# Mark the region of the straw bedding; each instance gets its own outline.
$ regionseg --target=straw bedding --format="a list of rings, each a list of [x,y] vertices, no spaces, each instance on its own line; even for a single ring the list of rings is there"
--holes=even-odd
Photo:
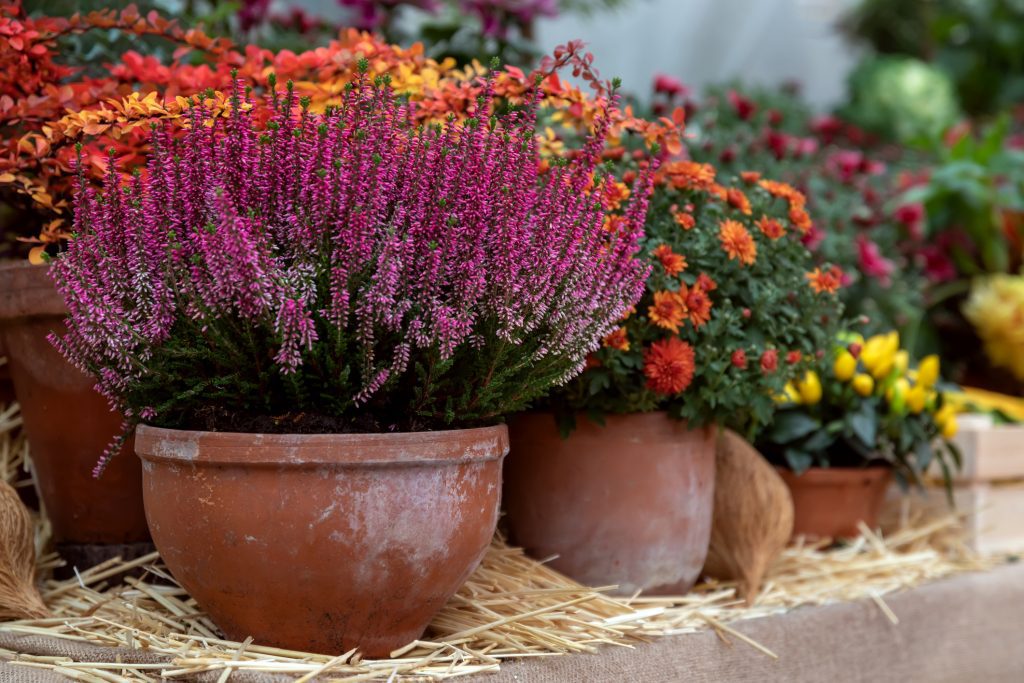
[[[779,613],[803,606],[868,598],[895,624],[899,620],[883,599],[889,593],[940,578],[994,566],[1000,559],[974,557],[957,541],[956,517],[912,520],[884,538],[865,528],[859,540],[835,550],[816,545],[789,547],[768,572],[761,592],[750,608],[742,604],[732,583],[705,583],[686,596],[613,598],[603,589],[580,586],[496,537],[483,562],[463,588],[436,617],[424,638],[396,651],[386,660],[363,660],[356,651],[325,656],[222,640],[216,627],[169,575],[156,553],[126,563],[115,560],[79,573],[77,578],[63,582],[45,580],[42,592],[53,618],[0,624],[0,659],[41,674],[45,670],[83,681],[194,680],[311,680],[366,681],[438,680],[497,670],[508,658],[543,657],[592,652],[602,647],[631,647],[647,639],[711,628],[724,640],[749,644],[753,656],[776,656],[771,650],[732,629],[730,622]],[[0,434],[0,465],[12,472],[8,458],[14,437]],[[41,639],[67,647],[34,648],[31,655],[17,643]],[[110,579],[133,567],[144,567],[143,575],[111,585]],[[39,569],[45,574],[57,561],[53,555],[42,557]]]

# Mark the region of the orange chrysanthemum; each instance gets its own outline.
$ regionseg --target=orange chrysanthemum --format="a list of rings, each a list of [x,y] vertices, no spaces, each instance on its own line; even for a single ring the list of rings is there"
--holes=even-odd
[[[674,332],[679,332],[679,327],[686,319],[687,313],[684,300],[677,292],[659,291],[654,294],[654,303],[648,308],[648,315],[652,323],[662,328]]]
[[[751,205],[746,195],[740,190],[736,188],[729,188],[726,193],[726,198],[729,204],[745,215],[751,215]]]
[[[758,185],[775,197],[783,198],[792,204],[795,203],[801,206],[806,202],[804,195],[795,188],[787,183],[767,179],[759,180]]]
[[[683,230],[690,230],[695,226],[696,222],[694,216],[688,213],[682,212],[675,212],[673,215],[676,222]]]
[[[699,328],[709,321],[712,304],[711,300],[707,292],[696,284],[687,290],[684,284],[680,292],[684,299],[688,317],[691,323],[695,328]]]
[[[806,276],[812,289],[819,294],[824,292],[833,293],[839,289],[842,283],[842,270],[836,266],[831,266],[823,272],[821,268],[815,268],[815,270],[806,274]]]
[[[779,221],[769,218],[765,215],[764,215],[755,223],[762,233],[771,239],[778,239],[785,235],[785,229]]]
[[[674,337],[663,340],[655,341],[644,353],[644,373],[647,378],[647,387],[660,394],[673,395],[684,391],[692,382],[695,366],[693,349],[688,343]]]
[[[740,173],[741,178],[744,182],[752,184],[755,183],[761,179],[761,173],[754,171],[745,171]]]
[[[745,265],[751,265],[756,261],[757,251],[756,244],[748,230],[741,223],[727,218],[720,224],[719,239],[723,248],[731,260],[738,260]]]
[[[660,263],[668,276],[674,276],[684,271],[688,265],[685,256],[675,253],[669,245],[661,244],[652,251],[652,254]]]
[[[717,289],[717,283],[709,276],[705,273],[701,273],[697,279],[694,286],[699,287],[706,292],[710,292]]]
[[[604,338],[603,343],[605,347],[623,351],[629,351],[630,347],[627,331],[624,327],[620,327],[609,334]]]
[[[675,161],[665,164],[662,168],[662,172],[669,183],[678,189],[691,189],[704,190],[709,189],[715,182],[715,168],[709,164],[687,161]]]
[[[630,195],[630,191],[627,185],[620,181],[614,181],[606,184],[603,189],[606,203],[606,209],[611,210],[615,210],[621,207],[622,203],[626,201]]]
[[[712,195],[718,199],[722,201],[728,201],[728,190],[723,186],[716,183],[707,188],[708,193]]]
[[[812,228],[812,222],[808,213],[802,207],[792,206],[789,212],[789,219],[801,234],[806,234]]]

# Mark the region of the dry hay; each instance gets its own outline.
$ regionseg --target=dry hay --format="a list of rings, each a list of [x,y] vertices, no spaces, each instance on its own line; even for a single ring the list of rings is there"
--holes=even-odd
[[[371,681],[434,680],[496,670],[504,659],[591,652],[601,646],[632,646],[655,637],[713,628],[725,639],[736,638],[771,657],[774,653],[728,626],[731,622],[788,611],[796,607],[871,598],[893,623],[899,622],[882,598],[890,592],[954,574],[991,567],[999,560],[979,558],[946,543],[941,550],[931,544],[931,538],[948,538],[959,520],[952,517],[919,523],[884,538],[865,529],[862,538],[841,548],[827,549],[821,544],[788,548],[769,571],[762,591],[751,608],[737,598],[734,583],[702,584],[687,596],[668,598],[636,596],[619,600],[577,584],[496,538],[480,568],[435,619],[425,638],[395,652],[389,660],[362,660],[355,651],[334,657],[289,651],[220,639],[218,630],[168,574],[155,553],[128,563],[112,561],[81,573],[79,578],[66,582],[47,581],[43,594],[55,617],[0,625],[0,633],[52,636],[74,643],[142,649],[145,663],[127,663],[125,657],[108,662],[76,662],[66,657],[34,656],[0,650],[0,659],[11,658],[18,665],[46,668],[83,681],[127,681],[188,678],[201,674],[222,682],[232,672],[287,674],[305,680]],[[108,587],[105,581],[131,567],[147,567],[145,576]]]

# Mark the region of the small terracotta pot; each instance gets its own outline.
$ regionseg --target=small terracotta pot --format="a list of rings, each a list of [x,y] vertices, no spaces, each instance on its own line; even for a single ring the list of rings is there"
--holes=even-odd
[[[493,536],[500,508],[501,462],[508,450],[507,428],[503,425],[479,429],[393,434],[289,435],[198,432],[139,426],[135,448],[142,459],[145,505],[154,541],[174,576],[231,639],[254,638],[257,643],[297,650],[336,654],[358,647],[365,656],[381,657],[421,636],[435,614],[458,589],[482,559]]]
[[[20,406],[41,498],[52,525],[55,542],[69,561],[79,563],[78,555],[94,560],[106,559],[102,546],[111,546],[109,554],[132,554],[135,545],[140,552],[150,547],[142,500],[141,466],[128,447],[115,457],[98,481],[91,473],[105,449],[121,429],[121,416],[111,411],[106,399],[93,390],[95,381],[68,363],[46,339],[51,332],[63,333],[64,303],[47,275],[47,267],[19,263],[0,265],[0,343],[7,354],[11,377]]]
[[[698,578],[708,550],[712,520],[715,462],[715,429],[693,430],[661,413],[608,416],[603,427],[580,415],[576,428],[567,439],[562,439],[551,414],[522,415],[510,423],[512,451],[505,468],[505,497],[508,527],[513,540],[536,558],[557,557],[550,566],[589,586],[617,585],[619,593],[678,594],[687,591]]]
[[[883,465],[863,468],[821,468],[813,467],[798,476],[788,469],[776,468],[792,493],[794,508],[793,538],[801,536],[811,539],[830,538],[835,539],[859,537],[858,522],[862,521],[871,529],[877,528],[879,514],[892,478],[892,469]]]

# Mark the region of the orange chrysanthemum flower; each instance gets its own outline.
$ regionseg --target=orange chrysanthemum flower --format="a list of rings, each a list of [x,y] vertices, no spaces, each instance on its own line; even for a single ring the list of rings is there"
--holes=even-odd
[[[691,323],[695,328],[699,328],[709,321],[712,304],[711,300],[707,292],[696,284],[687,290],[684,284],[680,292],[684,299],[688,317]]]
[[[679,332],[679,327],[686,319],[687,313],[684,300],[677,292],[659,291],[654,294],[654,304],[649,307],[648,316],[654,324],[664,329],[674,332]]]
[[[611,210],[615,210],[621,207],[622,203],[626,201],[630,195],[629,187],[624,183],[620,181],[608,182],[604,187],[604,195],[606,203],[606,209]]]
[[[662,172],[669,183],[678,189],[691,189],[704,190],[709,189],[715,182],[715,168],[709,164],[687,161],[675,161],[665,164],[662,168]]]
[[[644,373],[647,378],[647,387],[660,394],[671,395],[682,393],[692,382],[695,366],[693,349],[688,343],[673,337],[663,340],[655,341],[644,353]]]
[[[786,199],[788,202],[803,205],[806,201],[804,195],[796,189],[787,183],[767,179],[759,180],[758,185],[774,196]]]
[[[751,215],[751,205],[746,195],[740,190],[736,188],[729,188],[726,193],[726,197],[729,204],[745,215]]]
[[[693,228],[696,223],[694,216],[688,213],[678,211],[673,213],[673,216],[677,224],[684,230],[689,230]]]
[[[609,334],[604,338],[603,343],[605,347],[623,351],[629,351],[630,347],[627,331],[624,327],[620,327]]]
[[[701,273],[697,279],[694,286],[699,287],[706,292],[710,292],[717,289],[717,283],[709,276],[705,273]]]
[[[761,173],[754,171],[745,171],[740,173],[741,178],[744,182],[752,184],[755,183],[761,179]]]
[[[707,188],[708,193],[712,195],[718,199],[722,201],[728,201],[728,193],[727,189],[723,186],[716,183]]]
[[[727,218],[720,224],[719,239],[723,248],[731,260],[738,260],[745,265],[751,265],[756,261],[757,251],[756,244],[748,230],[741,223]]]
[[[808,213],[802,207],[792,206],[789,212],[789,219],[801,234],[806,234],[812,228],[812,222]]]
[[[769,218],[765,215],[764,215],[755,223],[763,234],[771,239],[778,239],[785,235],[785,229],[779,221]]]
[[[688,265],[685,256],[675,253],[669,245],[661,244],[652,251],[652,254],[660,263],[668,276],[674,276],[684,271]]]
[[[839,289],[842,283],[842,270],[836,266],[830,266],[827,270],[823,271],[819,268],[815,268],[815,270],[806,274],[806,276],[812,289],[819,294],[824,292],[833,293]]]

